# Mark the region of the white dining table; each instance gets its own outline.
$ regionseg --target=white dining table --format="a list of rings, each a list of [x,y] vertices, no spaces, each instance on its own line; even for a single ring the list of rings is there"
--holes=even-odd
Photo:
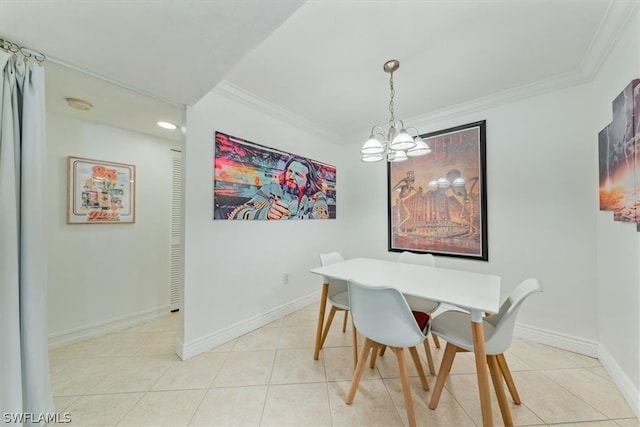
[[[493,426],[490,392],[489,376],[486,360],[484,329],[482,320],[485,313],[495,314],[499,311],[501,278],[494,275],[425,266],[384,260],[365,258],[354,258],[341,262],[311,269],[310,272],[324,277],[321,296],[314,355],[315,360],[319,359],[320,341],[324,321],[329,284],[327,279],[351,280],[371,286],[392,287],[407,295],[426,298],[448,304],[468,310],[471,314],[471,322],[474,344],[474,350],[483,423],[484,426]]]

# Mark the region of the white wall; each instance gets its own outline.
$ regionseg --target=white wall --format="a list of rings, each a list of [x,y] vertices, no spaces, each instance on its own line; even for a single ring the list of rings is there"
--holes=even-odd
[[[594,81],[516,101],[477,108],[441,119],[424,119],[410,124],[425,132],[487,119],[487,166],[489,262],[438,256],[438,266],[498,274],[503,278],[503,299],[522,279],[538,277],[545,291],[528,300],[519,315],[517,333],[524,337],[593,356],[598,356],[638,413],[639,275],[640,236],[630,226],[613,223],[609,213],[598,212],[597,132],[610,120],[610,102],[632,77],[638,77],[638,20],[637,15]],[[392,259],[398,255],[387,251],[386,164],[362,164],[359,159],[360,140],[343,148],[213,92],[187,112],[186,201],[184,328],[181,334],[183,357],[188,357],[263,324],[273,314],[318,291],[319,280],[306,272],[316,264],[318,252],[340,249],[345,256],[367,256]],[[338,166],[338,220],[278,223],[262,222],[212,222],[212,184],[213,132],[217,130]],[[291,285],[280,284],[283,271],[291,274]]]
[[[640,404],[638,400],[640,388],[640,261],[640,233],[636,232],[636,225],[614,222],[612,212],[597,212],[596,230],[597,236],[597,273],[598,325],[601,359],[607,360],[612,367],[611,375],[617,380],[620,387],[635,397],[633,407],[640,416]],[[595,104],[598,108],[594,121],[588,124],[594,134],[604,128],[612,119],[611,102],[632,79],[640,77],[640,15],[636,14],[631,24],[625,31],[603,67],[593,85]],[[598,153],[594,145],[594,156]],[[594,160],[594,169],[598,160]]]
[[[47,117],[48,161],[48,182],[50,190],[47,209],[49,216],[48,312],[50,344],[56,345],[73,341],[135,323],[162,312],[168,312],[169,296],[169,235],[171,168],[171,149],[180,145],[171,141],[49,113]],[[67,159],[68,155],[136,165],[136,224],[66,225]]]
[[[233,338],[312,301],[320,289],[321,279],[308,273],[309,269],[319,265],[319,253],[338,250],[340,245],[340,231],[344,229],[344,198],[340,195],[345,185],[339,147],[312,132],[265,114],[220,94],[215,89],[193,107],[187,109],[187,137],[184,168],[185,194],[185,241],[184,329],[181,333],[178,351],[182,358],[186,358]],[[214,131],[219,131],[264,145],[307,157],[337,167],[337,220],[292,221],[235,221],[213,220],[213,175]],[[289,273],[291,283],[283,285],[282,273]]]
[[[446,121],[432,121],[415,124],[422,133],[480,120],[487,120],[487,186],[489,262],[438,256],[438,266],[496,274],[502,277],[502,293],[504,299],[516,285],[528,277],[539,278],[545,293],[531,297],[520,313],[519,321],[526,325],[567,335],[577,340],[576,345],[590,347],[595,354],[597,336],[596,301],[595,236],[592,231],[595,221],[593,199],[597,170],[593,165],[594,137],[584,125],[589,116],[588,90],[583,86],[560,91],[457,117]],[[348,179],[351,186],[377,189],[372,193],[364,192],[348,201],[350,248],[345,252],[392,258],[398,255],[387,253],[386,165],[368,165],[360,162],[356,153],[358,146],[351,147]],[[368,216],[366,224],[379,233],[366,233],[356,225],[363,216]]]
[[[611,100],[634,78],[638,78],[640,67],[638,15],[636,15],[594,81],[562,90],[465,114],[452,115],[446,120],[424,120],[410,124],[425,132],[485,119],[487,123],[487,166],[489,263],[437,256],[438,266],[499,274],[503,279],[503,298],[522,280],[528,277],[538,277],[545,292],[532,297],[523,307],[518,319],[517,333],[535,340],[600,358],[633,408],[638,414],[640,313],[640,235],[631,224],[613,223],[611,213],[598,211],[598,177],[597,134],[611,119]],[[358,153],[362,140],[347,147],[346,179],[351,192],[346,204],[347,218],[344,254],[389,258],[398,256],[387,252],[386,164],[369,165],[359,162]]]

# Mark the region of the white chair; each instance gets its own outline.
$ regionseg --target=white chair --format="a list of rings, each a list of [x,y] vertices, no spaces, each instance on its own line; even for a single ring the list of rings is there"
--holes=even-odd
[[[387,288],[373,287],[351,281],[348,283],[349,301],[353,322],[364,339],[363,345],[346,400],[346,404],[352,404],[370,351],[376,352],[380,346],[389,346],[397,356],[406,409],[410,426],[416,425],[405,357],[404,348],[408,348],[417,370],[424,390],[428,390],[429,386],[416,347],[425,340],[425,335],[418,325],[410,308],[401,292],[394,288]]]
[[[349,299],[346,281],[323,277],[323,283],[328,283],[329,287],[327,299],[331,306],[330,312],[323,329],[319,348],[322,348],[328,335],[330,327],[337,311],[344,311],[344,315],[342,331],[346,333],[346,328],[349,309]],[[322,266],[330,265],[345,260],[339,252],[332,252],[325,254],[320,254],[320,261]],[[357,362],[357,332],[354,326],[353,331],[353,348],[354,366]]]
[[[418,254],[406,251],[403,251],[398,258],[398,262],[420,265],[432,267],[436,267],[435,258],[432,254]],[[405,297],[413,311],[421,311],[427,313],[432,313],[439,307],[440,303],[436,301],[410,296]],[[439,349],[439,344],[436,345]]]
[[[431,317],[434,311],[440,306],[440,302],[427,299],[407,295],[405,298],[412,310],[412,311],[425,313]],[[418,254],[406,251],[403,251],[398,258],[398,262],[434,267],[436,266],[435,261],[435,257],[431,254]],[[431,374],[435,375],[435,369],[430,346],[428,340],[425,339],[424,346],[429,368]],[[440,343],[438,337],[432,333],[432,338],[436,347],[440,349]]]
[[[530,278],[524,281],[517,286],[506,301],[502,304],[498,313],[483,319],[487,361],[502,415],[504,424],[508,426],[513,424],[502,381],[504,379],[515,403],[521,403],[517,390],[504,356],[504,352],[508,349],[512,341],[516,315],[525,299],[530,295],[537,292],[543,292],[538,280]],[[456,352],[461,351],[473,351],[474,346],[470,324],[470,314],[458,311],[448,311],[437,316],[432,322],[432,332],[447,341],[439,372],[429,406],[432,410],[436,408],[447,377],[450,371]]]

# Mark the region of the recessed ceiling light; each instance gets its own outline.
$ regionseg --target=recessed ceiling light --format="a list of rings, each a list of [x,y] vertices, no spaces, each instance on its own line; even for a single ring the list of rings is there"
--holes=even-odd
[[[91,103],[85,100],[80,99],[76,98],[68,97],[65,99],[69,106],[75,109],[79,110],[86,111],[90,110],[93,106]]]
[[[158,121],[157,124],[159,127],[170,130],[174,130],[177,129],[177,125],[174,124],[169,122],[163,121]]]

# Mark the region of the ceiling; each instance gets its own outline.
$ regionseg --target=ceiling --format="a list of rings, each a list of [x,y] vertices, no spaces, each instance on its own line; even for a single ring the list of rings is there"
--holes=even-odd
[[[122,1],[118,0],[0,0],[0,37],[46,54],[47,98],[49,110],[169,138],[179,138],[179,131],[170,135],[147,124],[160,119],[181,123],[183,105],[193,105],[214,87],[231,89],[260,103],[305,119],[341,143],[365,138],[373,124],[385,124],[389,119],[389,76],[381,70],[385,60],[398,59],[402,65],[395,75],[395,118],[409,121],[496,95],[540,87],[555,81],[575,81],[592,77],[638,1],[582,0],[411,0],[215,0]],[[70,96],[89,100],[96,107],[88,112],[72,111],[63,100]],[[95,75],[117,83],[116,87]]]

